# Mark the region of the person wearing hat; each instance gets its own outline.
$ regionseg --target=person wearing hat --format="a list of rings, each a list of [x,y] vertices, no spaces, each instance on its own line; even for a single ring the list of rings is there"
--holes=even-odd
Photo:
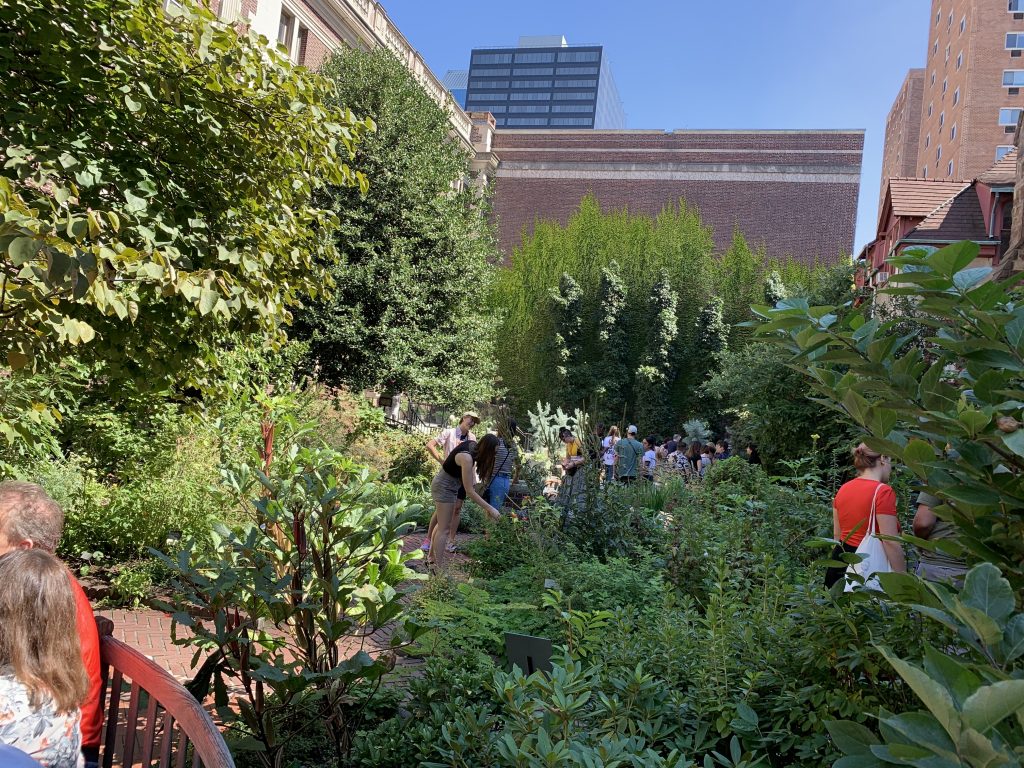
[[[626,437],[618,442],[615,447],[617,459],[616,464],[616,473],[619,481],[628,484],[636,481],[640,461],[644,454],[644,446],[636,439],[638,428],[634,425],[629,425]]]
[[[480,418],[474,411],[466,411],[456,427],[446,429],[426,443],[426,449],[439,464],[443,464],[450,454],[460,445],[468,441],[477,442],[471,428],[480,424]],[[447,552],[455,552],[455,536],[460,522],[462,506],[466,496],[465,488],[458,490],[458,497],[455,503],[447,538]],[[422,550],[429,551],[430,545],[437,519],[435,511],[431,518],[425,538],[421,545]]]

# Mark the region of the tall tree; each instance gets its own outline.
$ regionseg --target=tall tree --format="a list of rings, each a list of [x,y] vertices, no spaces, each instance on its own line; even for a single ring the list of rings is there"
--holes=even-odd
[[[329,298],[314,303],[297,318],[297,334],[309,342],[308,367],[327,383],[407,392],[438,403],[456,405],[488,396],[494,377],[493,335],[495,323],[484,304],[492,273],[489,263],[496,253],[486,210],[476,192],[461,183],[468,177],[470,157],[451,136],[448,117],[394,54],[383,48],[370,52],[349,49],[335,55],[322,70],[336,86],[335,100],[375,119],[378,129],[357,147],[355,163],[375,180],[365,195],[346,187],[333,187],[326,202],[340,222],[335,238],[342,260],[329,268],[338,286]]]
[[[765,264],[764,253],[752,251],[741,231],[735,230],[730,246],[722,256],[717,275],[717,292],[723,301],[723,319],[729,330],[730,347],[737,348],[750,334],[748,330],[738,327],[740,323],[754,319],[750,307],[763,301],[764,296],[762,274]]]
[[[613,422],[620,418],[626,403],[626,397],[631,381],[631,372],[629,366],[629,337],[625,324],[628,296],[626,288],[619,274],[619,264],[613,261],[601,270],[598,310],[598,339],[601,346],[599,361],[594,367],[595,393],[598,398],[601,411]]]
[[[706,382],[720,370],[723,354],[727,351],[729,331],[723,320],[723,299],[716,296],[703,306],[696,322],[696,326],[693,331],[694,345],[694,356],[693,360],[694,374],[692,380],[695,407],[697,414],[705,419],[713,419],[717,414],[718,401],[714,394],[706,389]]]
[[[669,430],[672,413],[669,401],[669,391],[676,375],[676,362],[673,358],[672,351],[678,334],[677,311],[678,298],[671,285],[669,274],[663,270],[652,288],[650,301],[647,307],[649,325],[643,363],[636,371],[636,413],[644,428],[659,431]]]
[[[552,291],[551,300],[554,308],[555,328],[553,339],[555,354],[555,390],[553,399],[561,405],[578,404],[591,394],[591,381],[583,354],[584,314],[583,294],[578,283],[568,274],[563,274],[558,289]]]

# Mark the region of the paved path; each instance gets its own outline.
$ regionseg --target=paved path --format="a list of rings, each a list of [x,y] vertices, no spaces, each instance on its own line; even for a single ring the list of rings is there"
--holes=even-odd
[[[114,622],[113,636],[140,651],[168,671],[179,680],[186,680],[192,677],[191,660],[195,649],[173,645],[171,638],[171,615],[164,612],[147,608],[133,609],[100,609],[96,612],[109,618]],[[421,544],[423,536],[421,532],[406,539],[402,549],[409,551]],[[473,535],[460,534],[457,541],[464,543],[477,537]],[[465,562],[466,558],[457,554],[455,560]],[[419,560],[412,563],[417,567],[424,562]],[[187,630],[179,626],[179,634]],[[380,636],[387,637],[383,629]]]

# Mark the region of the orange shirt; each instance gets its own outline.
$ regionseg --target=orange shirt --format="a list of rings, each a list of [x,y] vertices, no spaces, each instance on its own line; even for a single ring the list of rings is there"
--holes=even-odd
[[[840,531],[840,540],[855,547],[861,543],[867,530],[873,496],[879,488],[875,502],[876,515],[896,515],[896,494],[890,486],[867,478],[857,478],[844,484],[837,493],[834,502],[834,507],[838,516]]]
[[[99,746],[100,742],[103,714],[100,705],[101,689],[99,637],[91,605],[81,586],[75,578],[71,575],[71,584],[76,603],[76,622],[82,650],[82,657],[90,682],[88,697],[81,707],[82,715],[81,727],[82,737],[82,746],[95,748]]]

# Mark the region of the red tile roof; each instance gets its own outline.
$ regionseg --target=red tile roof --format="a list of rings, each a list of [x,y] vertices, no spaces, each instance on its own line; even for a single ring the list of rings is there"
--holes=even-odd
[[[978,181],[991,187],[1012,186],[1016,183],[1018,153],[1016,148],[1009,152],[993,166],[978,177]]]
[[[926,218],[907,234],[905,240],[930,240],[946,242],[953,242],[961,240],[973,240],[977,241],[989,239],[978,195],[972,184],[968,186],[931,212]]]
[[[924,218],[970,186],[970,182],[911,178],[890,178],[887,196],[891,201],[894,216]]]

